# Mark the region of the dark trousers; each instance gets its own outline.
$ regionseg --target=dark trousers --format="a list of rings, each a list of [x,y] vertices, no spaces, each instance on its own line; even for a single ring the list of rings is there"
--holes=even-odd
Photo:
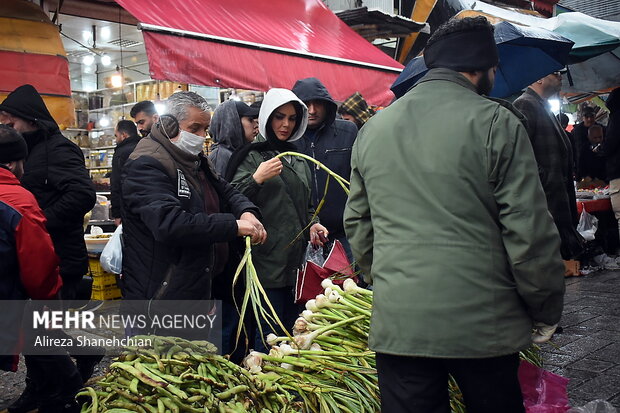
[[[63,404],[74,399],[75,395],[83,385],[81,376],[75,364],[65,350],[59,347],[44,345],[35,345],[36,337],[49,337],[53,339],[62,339],[68,336],[61,330],[46,330],[42,327],[33,330],[31,319],[24,319],[22,324],[24,329],[24,356],[26,367],[26,384],[33,393],[39,407],[52,411],[51,406]],[[42,304],[32,300],[29,305],[32,309],[43,310]],[[55,310],[61,309],[62,303],[58,301],[58,306]]]
[[[80,375],[74,363],[68,355],[24,355],[27,371],[26,384],[34,387],[35,395],[39,407],[65,403],[74,399],[76,393],[84,386]]]
[[[377,353],[376,357],[382,412],[389,413],[450,413],[448,386],[448,374],[453,375],[462,392],[468,413],[524,413],[523,400],[517,373],[519,364],[518,354],[491,358],[471,359],[447,359],[397,356]]]

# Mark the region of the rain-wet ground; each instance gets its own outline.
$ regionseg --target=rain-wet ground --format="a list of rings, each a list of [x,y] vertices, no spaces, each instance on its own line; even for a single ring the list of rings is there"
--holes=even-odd
[[[568,393],[572,406],[582,406],[590,401],[598,399],[609,401],[615,408],[620,408],[620,271],[600,271],[584,276],[567,278],[564,311],[560,324],[563,329],[563,333],[554,335],[552,343],[556,346],[544,345],[544,365],[546,369],[570,379],[568,386]]]

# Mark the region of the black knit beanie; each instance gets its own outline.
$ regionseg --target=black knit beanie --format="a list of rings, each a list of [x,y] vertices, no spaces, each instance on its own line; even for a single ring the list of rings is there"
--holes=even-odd
[[[28,154],[27,144],[21,134],[14,129],[6,125],[0,125],[0,163],[8,163],[8,162],[21,160],[26,158]]]
[[[465,29],[444,34],[439,31],[429,39],[423,55],[426,66],[430,69],[437,68],[445,68],[461,72],[468,72],[480,70],[485,70],[498,65],[499,59],[498,50],[494,39],[493,26],[489,24],[470,27]],[[479,19],[484,19],[484,17],[464,18],[463,21]]]

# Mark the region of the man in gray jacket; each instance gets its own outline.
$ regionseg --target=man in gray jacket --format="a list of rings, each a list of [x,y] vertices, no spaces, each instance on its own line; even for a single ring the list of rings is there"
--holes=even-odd
[[[358,264],[374,285],[374,300],[369,345],[376,353],[382,411],[393,413],[408,412],[449,413],[448,374],[453,375],[463,394],[468,413],[524,413],[523,401],[518,380],[519,351],[532,345],[532,328],[536,327],[535,342],[548,340],[563,311],[564,270],[559,251],[560,239],[549,214],[526,130],[508,103],[494,101],[481,96],[492,89],[498,57],[491,24],[482,17],[450,21],[431,35],[424,54],[429,73],[404,96],[369,120],[361,130],[352,151],[351,191],[345,211],[345,229]]]

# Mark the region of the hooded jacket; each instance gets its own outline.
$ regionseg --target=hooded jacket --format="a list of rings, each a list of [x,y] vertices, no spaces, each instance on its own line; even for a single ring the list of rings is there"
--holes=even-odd
[[[264,137],[268,135],[268,120],[275,109],[289,102],[296,101],[301,104],[303,111],[301,122],[296,130],[286,142],[294,142],[302,137],[307,126],[308,114],[306,106],[291,91],[284,89],[271,89],[265,96],[259,115],[259,135],[256,141],[244,148],[245,156],[233,172],[231,183],[259,207],[263,217],[262,221],[268,235],[266,243],[252,248],[253,261],[262,284],[267,288],[277,288],[294,286],[296,278],[296,271],[301,265],[308,237],[308,231],[303,229],[309,226],[313,213],[310,196],[310,171],[305,161],[298,157],[286,157],[282,160],[283,168],[281,174],[259,184],[254,180],[253,175],[261,163],[276,156],[277,152],[271,149]],[[231,160],[231,167],[235,164]]]
[[[0,238],[4,242],[0,242],[0,300],[24,300],[30,298],[38,300],[47,300],[55,298],[62,284],[58,269],[58,258],[55,254],[51,239],[45,227],[45,218],[33,195],[21,186],[17,178],[6,168],[0,166]],[[15,308],[8,305],[0,318],[0,349],[15,348],[14,355],[19,353],[17,342],[20,336],[21,315],[9,310]],[[0,370],[16,371],[18,356],[4,355],[0,351]]]
[[[84,215],[93,208],[96,200],[95,188],[85,166],[83,153],[79,147],[63,136],[41,97],[32,85],[22,85],[11,93],[0,105],[0,109],[26,120],[34,122],[39,129],[34,132],[27,132],[22,134],[28,145],[29,153],[24,166],[24,174],[21,181],[24,187],[34,194],[47,220],[47,228],[51,236],[56,252],[60,259],[60,272],[63,279],[77,280],[88,272],[88,257],[83,235],[83,225]]]
[[[359,92],[355,92],[355,93],[345,100],[337,111],[341,114],[350,114],[355,119],[355,123],[359,126],[357,127],[360,128],[375,114],[374,110],[369,107],[367,103]]]
[[[123,253],[123,295],[125,299],[164,299],[191,300],[210,299],[215,260],[215,243],[227,242],[236,239],[238,230],[236,220],[245,212],[251,212],[259,217],[259,211],[251,202],[212,171],[205,157],[192,155],[180,149],[171,142],[163,131],[163,122],[166,117],[162,117],[153,127],[149,136],[140,141],[126,163],[121,180],[122,189]],[[206,181],[217,194],[220,212],[207,213]],[[169,137],[177,133],[167,133]]]
[[[605,130],[604,148],[604,152],[607,158],[606,164],[607,170],[607,178],[610,180],[620,178],[620,88],[615,88],[610,94],[606,102],[606,105],[609,110],[609,119],[606,131]]]
[[[236,106],[235,100],[227,100],[218,106],[215,111],[209,128],[209,132],[214,142],[208,157],[216,171],[221,176],[225,175],[227,165],[233,152],[245,144],[244,132]]]
[[[110,180],[110,185],[111,195],[110,199],[111,203],[111,214],[112,218],[121,218],[121,177],[124,166],[127,160],[137,145],[141,138],[138,134],[127,138],[118,144],[115,149],[112,161],[112,170]]]
[[[299,151],[315,159],[343,178],[349,180],[351,172],[351,149],[357,135],[357,126],[351,122],[336,118],[337,106],[325,87],[317,78],[308,78],[297,81],[292,90],[302,101],[306,103],[312,100],[319,100],[325,102],[327,111],[325,122],[314,134],[309,130],[296,144]],[[343,213],[347,195],[341,187],[331,181],[324,205],[319,213],[321,223],[329,230],[331,239],[344,237],[343,218]],[[308,162],[312,174],[311,183],[313,206],[316,208],[323,197],[328,173],[321,169],[317,169],[315,164]]]

